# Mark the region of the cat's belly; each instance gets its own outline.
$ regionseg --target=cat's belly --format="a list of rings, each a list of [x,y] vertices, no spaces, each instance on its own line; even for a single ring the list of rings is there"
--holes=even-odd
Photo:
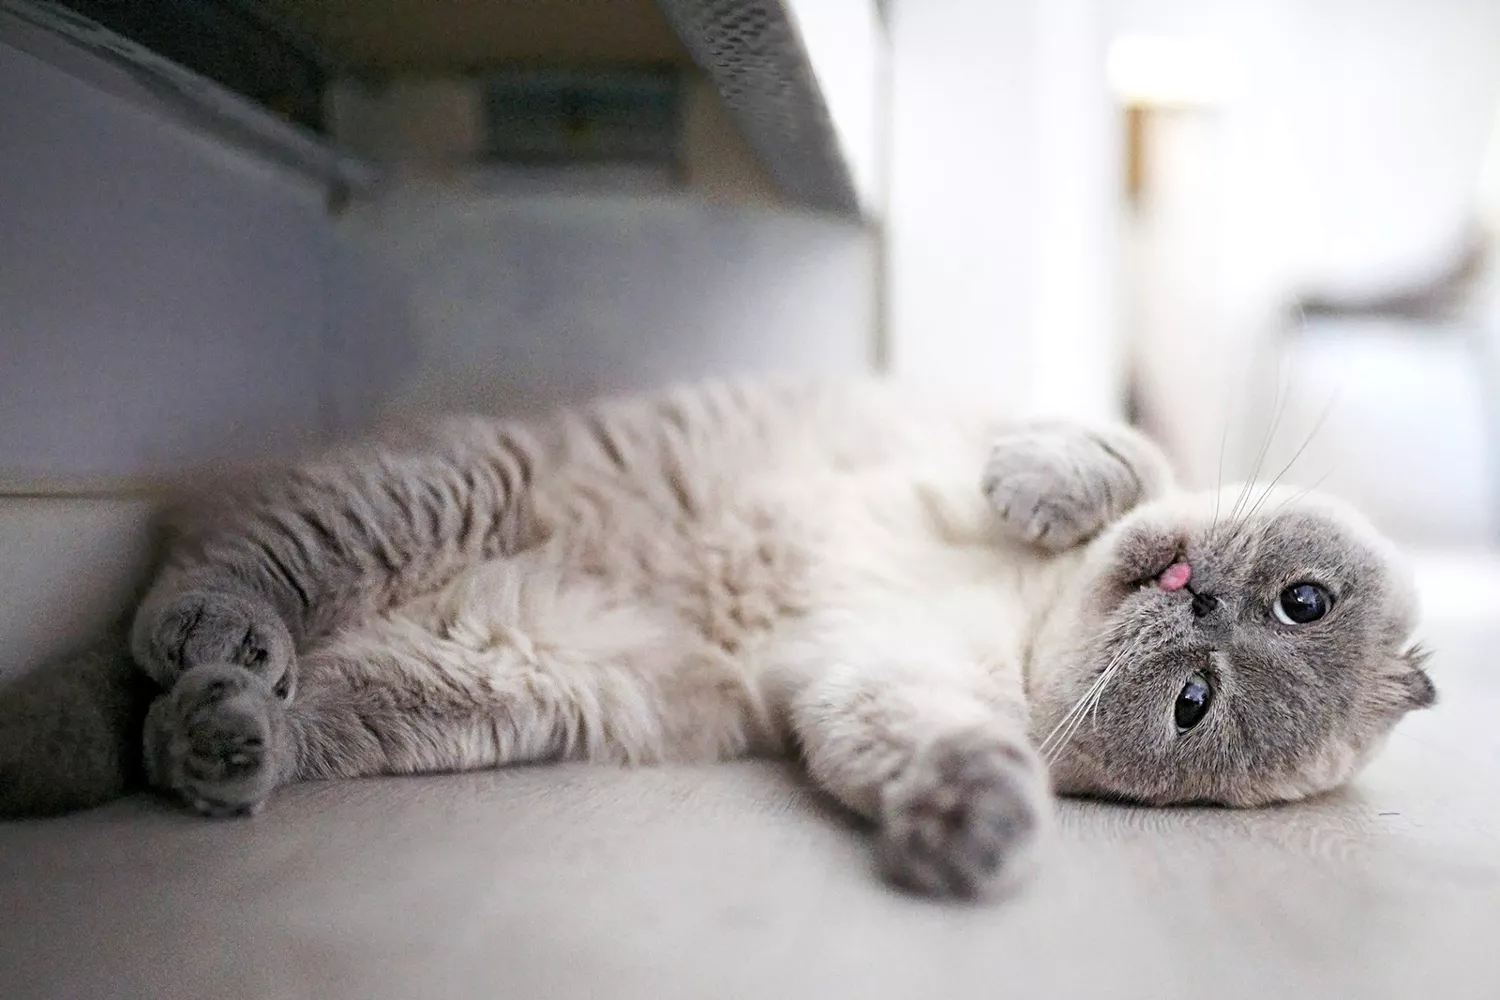
[[[537,742],[557,747],[545,756],[611,762],[702,762],[781,751],[784,729],[761,688],[760,652],[778,622],[796,611],[786,599],[792,574],[780,575],[774,554],[687,534],[668,542],[639,547],[617,534],[604,554],[565,536],[518,556],[490,561],[466,571],[440,592],[407,605],[391,617],[424,634],[424,664],[434,688],[484,692],[475,703],[502,719],[519,703],[552,734]]]
[[[704,761],[781,750],[787,730],[774,677],[783,638],[823,611],[839,607],[880,627],[897,618],[958,639],[981,662],[1010,668],[1018,632],[1001,554],[960,521],[979,517],[966,498],[941,511],[944,491],[890,470],[868,475],[779,475],[768,472],[750,485],[739,481],[685,496],[617,493],[600,503],[578,493],[567,508],[555,508],[544,545],[468,569],[441,592],[402,608],[398,615],[432,636],[426,659],[439,679],[462,688],[495,691],[492,712],[505,713],[507,696],[542,697],[568,731],[560,757],[621,761]]]

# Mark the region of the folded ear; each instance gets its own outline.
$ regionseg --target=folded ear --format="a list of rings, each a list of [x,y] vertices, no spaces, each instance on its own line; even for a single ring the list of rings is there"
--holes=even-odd
[[[1402,710],[1422,709],[1431,707],[1438,700],[1435,686],[1425,670],[1425,666],[1431,653],[1419,645],[1413,645],[1397,657],[1396,669],[1387,678],[1395,687],[1395,699]]]

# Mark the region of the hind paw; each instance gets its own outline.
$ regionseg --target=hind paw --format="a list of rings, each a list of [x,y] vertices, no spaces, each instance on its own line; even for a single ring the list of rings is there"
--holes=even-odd
[[[257,598],[197,589],[181,592],[164,601],[149,601],[141,610],[134,629],[133,651],[137,661],[164,688],[171,689],[184,673],[204,664],[234,664],[263,679],[282,700],[290,700],[296,689],[295,651],[291,634],[276,611]]]
[[[148,715],[145,732],[145,763],[150,783],[178,797],[205,816],[218,817],[252,815],[258,812],[283,776],[288,749],[284,706],[266,681],[242,667],[225,663],[197,667],[184,673],[172,690],[154,703]]]

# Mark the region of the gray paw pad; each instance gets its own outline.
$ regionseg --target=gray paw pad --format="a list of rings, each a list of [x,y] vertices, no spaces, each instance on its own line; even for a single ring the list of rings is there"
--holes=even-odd
[[[1076,429],[1039,428],[1011,432],[995,444],[984,471],[982,489],[1011,535],[1024,542],[1056,552],[1086,541],[1139,500],[1143,488],[1134,470],[1098,439]]]
[[[255,814],[278,783],[281,760],[286,751],[285,707],[261,678],[234,664],[213,664],[194,668],[183,675],[171,692],[158,699],[147,716],[145,739],[147,773],[152,784],[181,798],[202,814],[217,817]]]
[[[967,734],[939,741],[919,755],[887,791],[883,802],[880,859],[883,871],[894,883],[915,891],[942,896],[977,897],[996,887],[1035,839],[1046,807],[1046,787],[1037,764],[1027,752],[994,736]]]

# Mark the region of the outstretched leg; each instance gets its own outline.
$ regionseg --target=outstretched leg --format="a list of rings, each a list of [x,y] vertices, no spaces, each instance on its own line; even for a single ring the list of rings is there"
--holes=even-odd
[[[167,563],[138,611],[132,632],[132,652],[139,666],[166,690],[191,668],[223,662],[242,667],[264,680],[283,700],[292,698],[297,653],[338,628],[439,586],[465,565],[520,547],[525,529],[523,503],[532,473],[534,446],[512,427],[475,421],[443,427],[418,447],[402,449],[369,446],[282,473],[188,509],[177,520]]]
[[[210,815],[253,813],[279,785],[298,780],[459,771],[564,758],[610,762],[711,761],[772,748],[778,740],[755,687],[733,662],[629,594],[614,596],[584,581],[562,588],[539,556],[491,562],[400,614],[377,617],[314,648],[302,658],[303,681],[295,701],[281,702],[263,680],[244,668],[228,664],[196,666],[153,706],[147,727],[146,745],[151,782]]]
[[[877,824],[878,858],[885,875],[897,884],[925,893],[971,897],[988,893],[1024,869],[1026,858],[1050,812],[1049,791],[1045,770],[1027,742],[1024,706],[1019,689],[1008,689],[1004,679],[936,642],[916,645],[893,640],[892,634],[834,627],[810,633],[788,669],[785,694],[792,731],[812,778],[843,804]]]
[[[1014,538],[1050,551],[1061,551],[1082,543],[1137,506],[1164,493],[1173,481],[1167,458],[1156,445],[1132,429],[1116,426],[1089,427],[1059,421],[1022,425],[1003,434],[994,444],[983,475],[983,490],[1008,531]]]

